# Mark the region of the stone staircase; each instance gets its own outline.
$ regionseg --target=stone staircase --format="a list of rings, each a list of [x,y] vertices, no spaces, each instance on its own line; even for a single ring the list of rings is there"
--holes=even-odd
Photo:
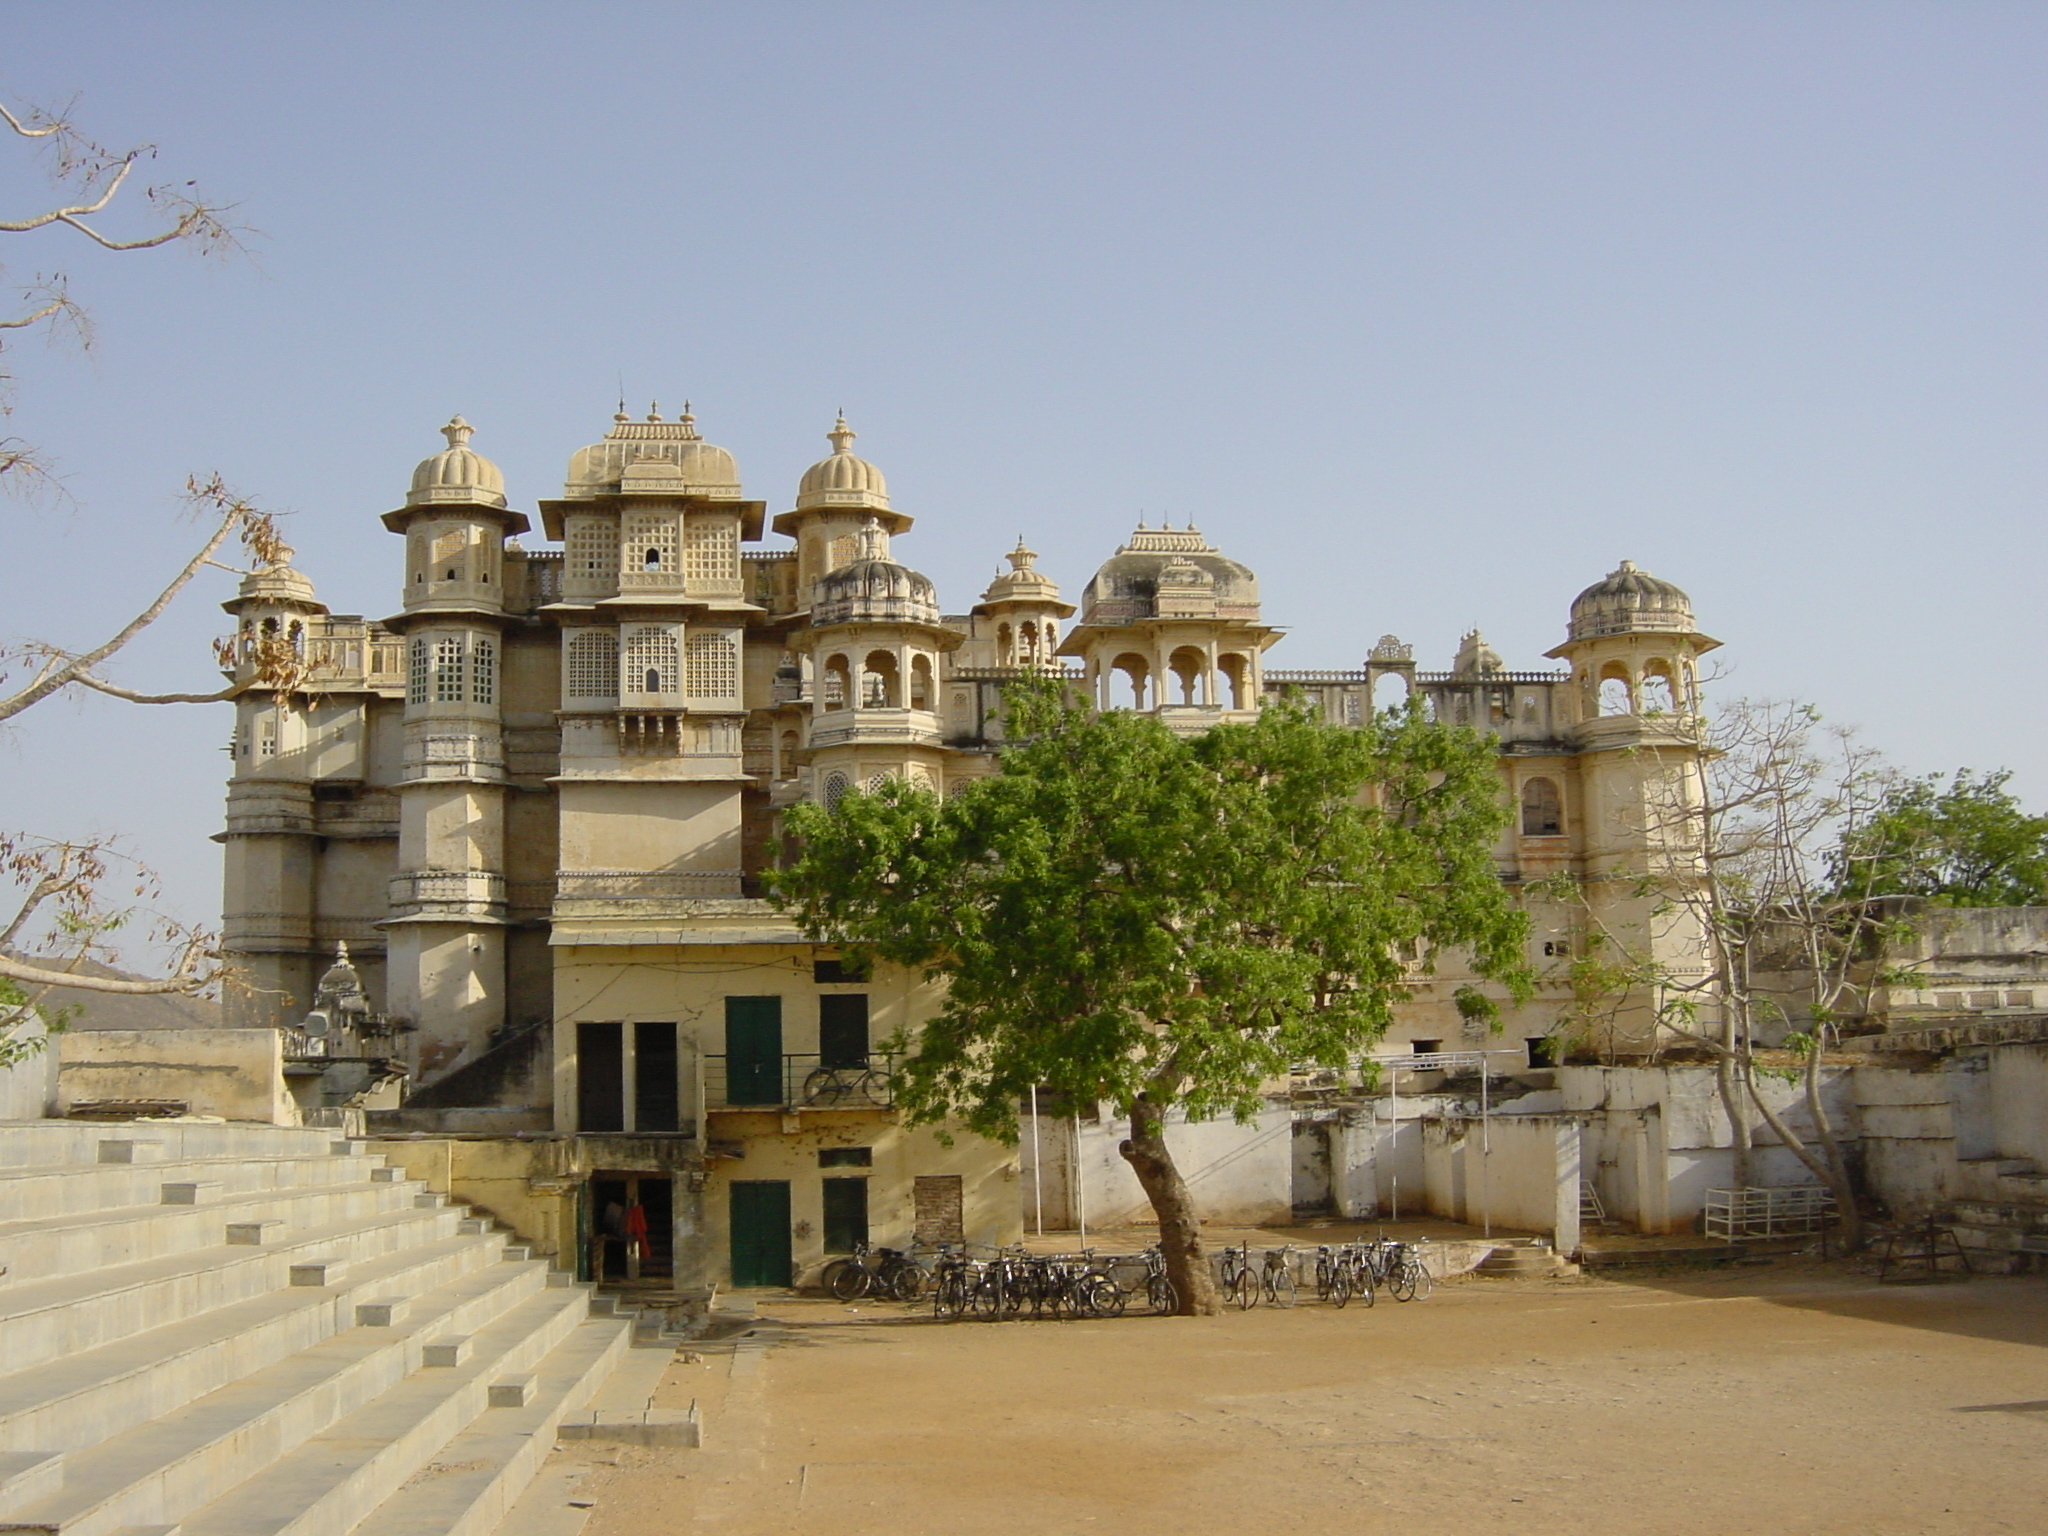
[[[1476,1273],[1488,1276],[1572,1276],[1580,1273],[1579,1266],[1558,1254],[1547,1238],[1528,1237],[1496,1240],[1495,1245],[1477,1267]]]
[[[367,1151],[328,1132],[189,1121],[110,1125],[49,1121],[0,1124],[0,1129],[0,1532],[114,1536],[487,1536],[553,1445],[563,1417],[587,1402],[629,1347],[630,1320],[592,1316],[588,1289]]]
[[[2012,1272],[2042,1263],[2042,1255],[2048,1255],[2048,1176],[2033,1159],[1988,1157],[1958,1160],[1956,1187],[1946,1220],[1978,1272]]]

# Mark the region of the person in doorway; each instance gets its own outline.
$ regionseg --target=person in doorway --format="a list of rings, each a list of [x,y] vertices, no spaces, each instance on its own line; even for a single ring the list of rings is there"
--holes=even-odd
[[[636,1199],[625,1209],[623,1231],[625,1243],[627,1278],[637,1280],[640,1276],[641,1266],[645,1257],[648,1231],[644,1207]]]

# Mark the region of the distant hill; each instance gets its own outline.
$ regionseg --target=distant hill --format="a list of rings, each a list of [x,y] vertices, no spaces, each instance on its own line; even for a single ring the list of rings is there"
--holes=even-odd
[[[225,1028],[221,1007],[217,1000],[174,994],[148,995],[122,995],[64,987],[52,989],[43,999],[42,1006],[52,1009],[76,1007],[67,1024],[73,1030],[137,1030],[163,1028]],[[86,959],[69,968],[80,974],[129,980],[146,978]],[[24,960],[34,963],[34,956],[22,956]]]

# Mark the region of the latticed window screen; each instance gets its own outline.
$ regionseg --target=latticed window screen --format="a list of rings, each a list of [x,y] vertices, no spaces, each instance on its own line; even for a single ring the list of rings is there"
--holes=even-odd
[[[844,798],[851,786],[848,778],[844,773],[834,772],[827,776],[823,788],[823,801],[829,807],[836,807]]]
[[[434,642],[434,697],[436,702],[464,702],[466,696],[463,640],[459,637],[445,637]]]
[[[857,544],[856,540],[851,534],[834,539],[831,544],[827,561],[829,570],[835,570],[854,560]]]
[[[737,580],[737,530],[728,522],[707,523],[699,522],[687,528],[685,549],[685,576],[689,582]]]
[[[437,581],[466,581],[470,579],[469,564],[468,536],[465,530],[455,529],[438,535],[433,541],[429,579]]]
[[[578,519],[571,525],[566,542],[567,569],[572,579],[583,581],[607,581],[616,575],[618,554],[616,535],[600,521],[592,519]]]
[[[412,704],[423,704],[429,702],[431,685],[431,643],[423,638],[414,638],[409,645],[408,702]]]
[[[567,646],[567,693],[570,697],[612,699],[617,696],[619,680],[618,635],[608,630],[583,630],[572,635]]]
[[[472,642],[470,653],[471,702],[486,705],[495,704],[496,659],[494,643],[488,638],[476,637]]]
[[[680,650],[676,636],[669,630],[647,627],[631,631],[625,646],[623,669],[628,690],[643,693],[672,694],[679,692]]]
[[[675,574],[679,569],[677,519],[675,515],[641,512],[629,515],[626,521],[624,549],[629,568],[636,572]]]
[[[738,691],[738,664],[737,647],[731,635],[720,633],[690,634],[685,647],[687,692],[691,697],[724,698],[736,695]]]

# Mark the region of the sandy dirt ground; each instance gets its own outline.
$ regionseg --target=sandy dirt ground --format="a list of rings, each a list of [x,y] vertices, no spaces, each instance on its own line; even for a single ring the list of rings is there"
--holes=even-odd
[[[1280,1531],[1606,1533],[1853,1533],[1862,1536],[2048,1531],[2048,1278],[2028,1276],[1904,1288],[1812,1261],[1631,1279],[1453,1280],[1425,1302],[1339,1310],[1314,1304],[1203,1319],[939,1323],[900,1307],[763,1296],[756,1336],[670,1369],[657,1406],[702,1405],[704,1450],[589,1450],[577,1497],[595,1506],[585,1536],[997,1533]]]

